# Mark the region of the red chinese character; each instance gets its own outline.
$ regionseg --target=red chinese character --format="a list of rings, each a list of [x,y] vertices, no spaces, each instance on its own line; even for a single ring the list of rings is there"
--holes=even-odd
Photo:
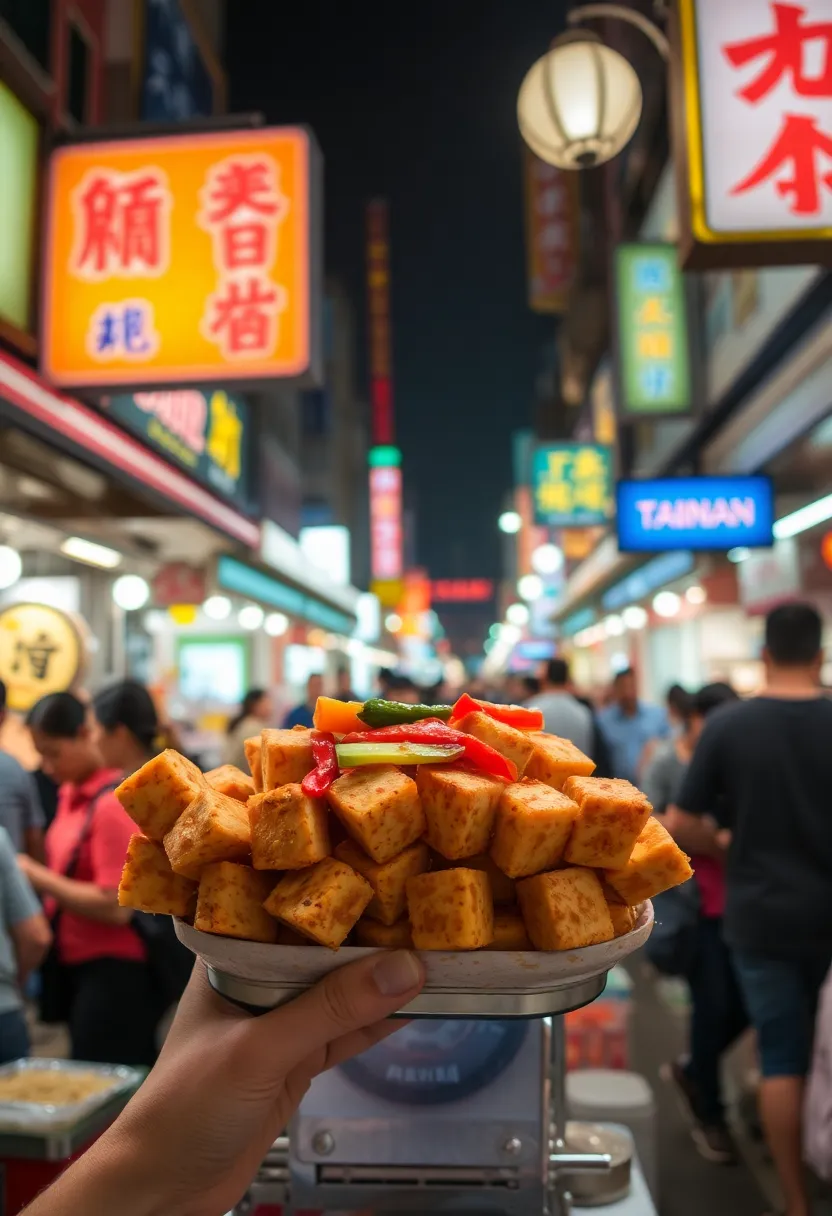
[[[101,173],[92,177],[77,197],[75,206],[79,233],[73,267],[82,276],[101,279],[115,275],[160,274],[167,264],[169,197],[160,173],[144,172],[135,176]]]
[[[722,49],[732,66],[741,67],[765,55],[769,57],[768,62],[755,80],[739,91],[738,95],[755,104],[774,88],[786,74],[790,74],[795,92],[801,96],[832,97],[832,22],[801,23],[807,10],[792,4],[773,3],[772,7],[777,28],[773,34],[726,46]],[[803,44],[814,39],[823,39],[826,43],[822,75],[810,78],[805,75],[803,69]]]
[[[832,158],[832,139],[818,128],[816,120],[809,115],[787,115],[783,129],[772,147],[748,177],[733,188],[732,194],[743,193],[774,177],[783,166],[793,165],[793,176],[780,178],[776,183],[777,192],[783,197],[793,194],[794,200],[791,210],[794,215],[815,215],[820,209],[820,183],[832,191],[832,171],[818,176],[817,154]]]
[[[254,221],[250,223],[232,224],[223,227],[220,234],[222,254],[222,266],[228,271],[244,268],[266,268],[270,262],[270,231],[266,224]]]
[[[208,314],[203,323],[203,331],[210,340],[218,342],[224,355],[229,357],[272,353],[275,344],[277,316],[283,307],[285,293],[267,280],[252,277],[242,282],[234,280],[225,283],[223,288],[209,299]]]
[[[214,168],[211,172],[207,189],[205,217],[209,225],[224,221],[241,209],[246,208],[265,216],[276,216],[281,209],[281,201],[275,188],[273,164],[268,160],[245,160],[231,159]]]

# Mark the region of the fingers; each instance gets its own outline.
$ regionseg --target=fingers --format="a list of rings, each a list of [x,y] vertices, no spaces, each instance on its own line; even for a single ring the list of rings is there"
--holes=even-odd
[[[274,1063],[289,1069],[316,1051],[385,1020],[416,996],[424,983],[424,970],[418,956],[406,951],[381,951],[374,955],[330,973],[316,986],[289,1004],[257,1019],[256,1031],[260,1049]],[[365,1045],[370,1046],[374,1040],[365,1040]]]

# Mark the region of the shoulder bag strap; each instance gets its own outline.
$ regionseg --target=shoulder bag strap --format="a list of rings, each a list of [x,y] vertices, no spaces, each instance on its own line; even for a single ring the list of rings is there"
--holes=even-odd
[[[109,783],[100,789],[90,803],[81,831],[67,863],[61,872],[64,877],[73,878],[80,859],[81,852],[90,834],[95,813],[101,799],[104,795],[113,792],[117,787],[116,783]]]

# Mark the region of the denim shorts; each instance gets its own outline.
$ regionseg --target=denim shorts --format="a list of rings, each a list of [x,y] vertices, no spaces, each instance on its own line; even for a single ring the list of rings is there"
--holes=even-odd
[[[832,963],[832,957],[829,952],[804,958],[786,959],[772,958],[754,951],[734,950],[733,955],[737,975],[751,1021],[756,1031],[762,1073],[764,1077],[802,1077],[808,1073],[811,1060],[815,1019],[821,988]]]

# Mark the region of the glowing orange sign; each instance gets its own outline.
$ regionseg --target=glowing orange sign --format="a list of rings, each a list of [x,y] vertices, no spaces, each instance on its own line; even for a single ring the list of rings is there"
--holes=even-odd
[[[144,385],[298,377],[313,368],[315,357],[311,319],[314,293],[311,219],[314,209],[314,143],[300,127],[147,138],[61,147],[52,155],[50,169],[44,297],[43,372],[55,383],[70,386]]]

